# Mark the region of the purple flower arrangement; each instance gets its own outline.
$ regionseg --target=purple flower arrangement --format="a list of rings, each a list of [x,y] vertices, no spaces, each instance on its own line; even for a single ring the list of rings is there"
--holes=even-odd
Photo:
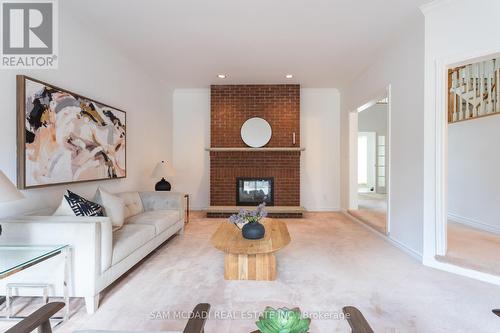
[[[232,215],[229,219],[229,221],[239,228],[242,229],[243,226],[248,223],[257,223],[267,216],[267,211],[265,210],[266,204],[262,203],[253,211],[241,209],[239,213]]]

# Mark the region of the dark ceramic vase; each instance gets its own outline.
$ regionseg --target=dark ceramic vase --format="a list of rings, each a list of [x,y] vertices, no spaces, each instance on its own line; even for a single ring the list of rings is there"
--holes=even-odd
[[[155,185],[155,191],[171,191],[171,184],[163,178]]]
[[[255,240],[263,238],[265,234],[265,229],[263,225],[261,223],[257,222],[252,222],[245,224],[242,229],[242,234],[245,239]]]

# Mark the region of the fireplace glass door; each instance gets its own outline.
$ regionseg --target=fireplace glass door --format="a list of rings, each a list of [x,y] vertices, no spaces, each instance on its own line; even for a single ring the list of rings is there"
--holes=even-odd
[[[255,206],[260,204],[264,202],[269,206],[274,205],[274,190],[273,185],[274,181],[273,178],[237,178],[237,186],[236,190],[237,194],[237,205],[242,206]]]

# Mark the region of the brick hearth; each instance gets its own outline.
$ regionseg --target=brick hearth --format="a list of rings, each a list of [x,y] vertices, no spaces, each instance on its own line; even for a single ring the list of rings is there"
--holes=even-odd
[[[283,148],[300,147],[300,85],[226,85],[211,87],[211,148],[238,148],[247,147],[240,137],[240,128],[246,120],[253,117],[260,117],[266,119],[272,127],[272,137],[266,147],[279,147]],[[300,152],[280,151],[235,151],[215,152],[211,151],[210,156],[211,165],[210,170],[210,198],[211,206],[234,206],[236,202],[236,177],[274,177],[274,206],[300,206]],[[296,141],[293,143],[294,132]]]

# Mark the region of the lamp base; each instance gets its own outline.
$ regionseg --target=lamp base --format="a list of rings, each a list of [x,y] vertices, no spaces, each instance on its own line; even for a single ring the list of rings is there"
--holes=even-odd
[[[163,178],[155,185],[155,191],[170,191],[171,189],[171,184]]]

